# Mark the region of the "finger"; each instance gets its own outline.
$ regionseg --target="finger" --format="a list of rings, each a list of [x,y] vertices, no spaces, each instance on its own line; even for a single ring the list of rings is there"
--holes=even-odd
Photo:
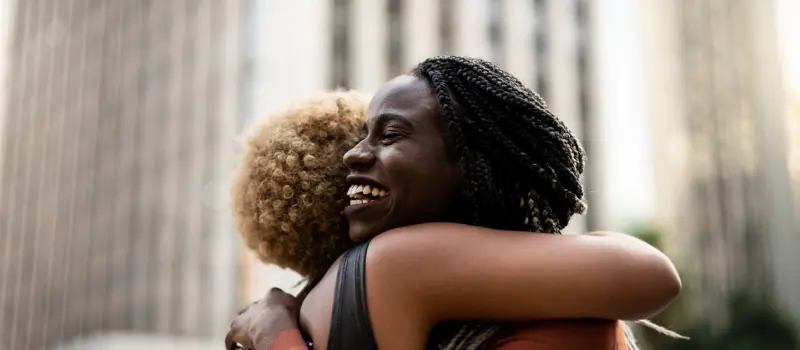
[[[296,298],[292,295],[285,292],[277,288],[272,288],[265,298],[267,303],[272,304],[276,303],[285,304],[290,304],[295,302]]]
[[[235,344],[234,340],[233,339],[233,329],[226,334],[224,341],[225,343],[225,349],[228,350],[232,349]]]
[[[251,304],[244,307],[237,312],[237,316],[241,315],[249,309],[252,305],[253,304]]]
[[[229,326],[231,332],[237,333],[241,331],[242,328],[241,323],[245,323],[249,322],[247,316],[236,316],[231,322]]]
[[[285,292],[279,288],[275,287],[273,287],[266,293],[265,298],[266,299],[267,299],[285,294]]]
[[[226,336],[225,341],[225,346],[226,350],[235,349],[254,349],[249,339],[236,330],[231,329]]]
[[[289,307],[293,307],[298,305],[298,299],[295,297],[289,294],[286,295],[280,298],[280,303]]]
[[[237,312],[237,315],[241,315],[254,305],[258,304],[261,300],[261,299],[250,302],[248,305],[247,305],[241,309]]]

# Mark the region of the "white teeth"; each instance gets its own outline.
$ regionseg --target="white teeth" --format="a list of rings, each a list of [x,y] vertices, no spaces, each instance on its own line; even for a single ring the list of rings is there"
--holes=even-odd
[[[377,198],[382,198],[388,196],[389,192],[383,189],[377,188],[370,185],[351,185],[345,194],[352,199],[350,204],[361,204],[366,203],[365,199],[368,199],[370,201],[375,198],[364,198],[364,196],[371,196]],[[352,202],[355,200],[362,201],[357,203]]]
[[[373,201],[373,199],[367,198],[363,199],[351,199],[350,201],[350,205],[354,205],[365,204]]]

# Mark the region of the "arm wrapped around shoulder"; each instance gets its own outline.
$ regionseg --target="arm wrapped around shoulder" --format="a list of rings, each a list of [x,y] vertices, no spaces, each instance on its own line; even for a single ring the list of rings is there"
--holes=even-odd
[[[574,236],[553,235],[506,231],[449,223],[435,223],[400,228],[384,233],[373,240],[368,257],[368,285],[380,288],[384,283],[394,289],[394,295],[408,294],[432,322],[451,319],[477,319],[505,321],[568,318],[641,319],[659,312],[675,298],[681,289],[681,282],[671,261],[657,249],[642,241],[629,236],[605,233]]]

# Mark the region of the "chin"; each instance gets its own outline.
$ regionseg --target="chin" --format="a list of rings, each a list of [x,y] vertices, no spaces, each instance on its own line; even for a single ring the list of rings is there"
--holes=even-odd
[[[375,236],[365,232],[351,232],[349,235],[350,240],[355,243],[359,243],[363,241],[371,238]]]
[[[349,232],[349,237],[352,242],[358,243],[376,236],[382,231],[380,231],[372,227],[368,227],[365,225],[354,224],[356,225],[351,224]]]

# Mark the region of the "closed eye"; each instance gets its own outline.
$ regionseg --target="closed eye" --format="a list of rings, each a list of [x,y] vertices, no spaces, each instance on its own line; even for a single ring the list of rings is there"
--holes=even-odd
[[[384,133],[383,138],[384,139],[391,139],[403,136],[401,133],[394,132],[390,132],[388,133]]]
[[[360,142],[366,139],[371,138],[374,142],[378,142],[384,145],[389,145],[404,137],[408,136],[413,128],[411,124],[403,117],[397,114],[383,113],[372,119],[368,118],[368,122],[362,123]],[[369,130],[368,124],[372,125],[372,131]]]
[[[406,136],[408,134],[397,128],[388,127],[382,134],[381,137],[381,142],[385,144],[390,144],[397,141],[399,139]]]

